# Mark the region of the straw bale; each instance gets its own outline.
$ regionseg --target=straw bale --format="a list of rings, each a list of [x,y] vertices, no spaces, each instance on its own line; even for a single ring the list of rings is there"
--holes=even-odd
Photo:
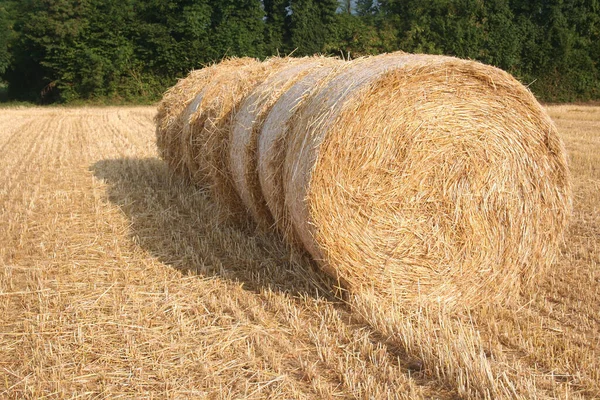
[[[202,100],[196,112],[190,117],[189,122],[192,137],[191,146],[187,146],[192,153],[196,175],[202,176],[208,183],[214,198],[219,202],[225,215],[229,214],[241,220],[247,213],[233,183],[228,158],[230,154],[229,149],[229,142],[233,121],[241,103],[255,87],[266,79],[272,74],[277,72],[280,65],[286,64],[290,60],[283,58],[272,58],[264,62],[249,63],[241,66],[218,66],[218,71],[205,88]]]
[[[272,75],[254,89],[242,103],[235,117],[230,135],[230,152],[229,157],[230,169],[235,187],[243,203],[254,219],[260,227],[267,228],[273,225],[273,219],[262,193],[258,173],[258,159],[257,148],[259,137],[265,119],[278,99],[298,80],[302,78],[312,70],[334,63],[338,60],[322,57],[309,57],[305,58],[288,58],[272,70]]]
[[[290,124],[296,111],[301,105],[304,99],[317,89],[328,79],[333,76],[335,71],[343,67],[345,63],[341,60],[329,59],[328,63],[317,68],[300,79],[284,93],[280,97],[268,113],[259,135],[257,152],[258,164],[258,174],[260,186],[265,202],[274,221],[275,227],[292,242],[294,241],[289,217],[286,212],[283,180],[283,176],[288,134],[290,130]]]
[[[316,106],[313,111],[305,109],[310,105],[316,105],[316,98],[333,81],[342,81],[337,77],[345,77],[350,85],[346,88],[342,87],[344,83],[340,82],[340,93],[354,89],[363,78],[371,76],[371,70],[375,72],[374,58],[359,58],[334,67],[331,71],[306,92],[287,122],[287,127],[286,137],[283,149],[283,154],[276,157],[283,157],[283,162],[281,186],[284,190],[280,193],[281,198],[275,200],[280,208],[281,212],[278,216],[278,229],[283,235],[288,243],[296,248],[302,248],[307,251],[317,260],[321,259],[319,249],[313,241],[309,228],[304,225],[309,224],[308,215],[302,214],[306,209],[297,206],[305,201],[303,187],[309,183],[310,165],[305,158],[310,155],[304,148],[308,145],[305,141],[310,140],[308,129],[303,130],[298,127],[303,126],[309,120],[312,127],[316,127],[328,112],[325,108],[323,115],[318,115]],[[335,270],[326,263],[321,263],[321,266],[328,274],[340,279]],[[328,108],[333,107],[339,99],[334,96]]]
[[[178,80],[178,83],[166,91],[158,106],[155,118],[157,147],[160,155],[175,172],[184,173],[186,167],[184,163],[183,152],[180,139],[182,134],[184,125],[183,114],[188,105],[204,87],[210,78],[208,67],[203,69],[191,71],[186,78]]]
[[[425,300],[451,304],[473,305],[485,301],[508,301],[523,284],[530,284],[536,275],[548,269],[554,259],[571,208],[569,176],[564,147],[550,118],[528,90],[504,71],[475,62],[440,56],[391,54],[361,60],[345,70],[308,98],[297,112],[286,151],[285,193],[286,205],[296,231],[306,248],[326,271],[355,293],[368,290],[406,305]]]
[[[185,108],[181,114],[182,127],[179,137],[179,144],[182,150],[180,154],[181,160],[192,182],[199,184],[205,184],[209,183],[208,173],[210,166],[202,155],[207,134],[204,130],[208,115],[205,110],[210,107],[211,97],[204,103],[205,93],[209,90],[212,95],[218,95],[218,87],[222,81],[239,69],[244,71],[260,65],[259,61],[253,58],[245,57],[241,58],[231,58],[206,67],[201,71],[208,77],[207,81],[195,91],[195,96],[188,101]],[[196,83],[190,81],[191,85]]]
[[[189,179],[197,184],[205,182],[205,179],[199,174],[197,165],[194,156],[196,148],[195,147],[196,131],[190,123],[190,119],[197,111],[204,97],[204,88],[201,90],[188,105],[182,113],[181,117],[182,123],[182,128],[179,140],[179,144],[182,150],[181,153],[182,163]],[[214,76],[215,72],[211,71]]]

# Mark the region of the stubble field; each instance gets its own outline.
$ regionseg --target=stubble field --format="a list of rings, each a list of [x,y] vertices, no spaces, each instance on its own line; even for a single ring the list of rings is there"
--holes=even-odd
[[[366,399],[471,398],[600,398],[600,107],[567,105],[548,107],[567,146],[574,186],[574,212],[558,262],[532,293],[523,293],[511,308],[491,306],[448,315],[424,309],[411,315],[391,314],[358,299],[339,300],[333,283],[300,254],[292,254],[276,236],[242,228],[219,219],[217,209],[204,189],[187,186],[158,159],[154,140],[153,107],[107,108],[46,108],[0,109],[0,398],[130,398],[293,399],[362,398]]]

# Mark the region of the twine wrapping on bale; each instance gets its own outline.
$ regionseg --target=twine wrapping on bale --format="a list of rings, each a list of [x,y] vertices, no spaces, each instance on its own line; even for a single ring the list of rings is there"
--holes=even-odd
[[[551,120],[530,92],[507,73],[480,63],[439,56],[392,54],[359,60],[306,99],[298,110],[288,143],[285,166],[285,188],[286,204],[294,226],[304,245],[325,271],[336,277],[352,292],[371,291],[406,304],[425,299],[451,304],[473,305],[486,300],[506,301],[538,273],[548,268],[552,262],[570,210],[570,187],[565,151]]]
[[[340,61],[323,57],[312,57],[308,58],[288,58],[278,65],[274,73],[252,91],[241,104],[234,120],[230,134],[229,157],[230,169],[236,189],[244,205],[260,227],[267,228],[273,226],[273,218],[262,193],[258,173],[259,156],[257,152],[258,141],[266,118],[276,101],[297,81],[313,70],[322,68]],[[284,120],[277,123],[283,124]]]

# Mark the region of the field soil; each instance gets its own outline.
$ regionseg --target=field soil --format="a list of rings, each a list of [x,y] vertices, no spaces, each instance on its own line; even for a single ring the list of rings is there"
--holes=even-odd
[[[473,398],[600,398],[600,107],[565,105],[548,107],[567,147],[574,186],[574,213],[558,259],[549,274],[509,306],[490,305],[451,314],[429,309],[410,314],[381,309],[367,298],[340,298],[336,283],[321,274],[305,256],[290,252],[277,236],[225,222],[204,188],[190,186],[169,171],[156,152],[152,107],[92,108],[0,108],[0,399],[107,398],[311,399],[356,398],[368,399]]]

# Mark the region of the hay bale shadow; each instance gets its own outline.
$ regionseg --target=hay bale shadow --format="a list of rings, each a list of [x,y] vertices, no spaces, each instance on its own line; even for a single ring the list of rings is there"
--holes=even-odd
[[[89,167],[94,176],[107,184],[106,194],[109,201],[118,207],[130,221],[130,234],[135,243],[160,261],[182,272],[197,275],[201,278],[216,277],[242,283],[244,289],[257,293],[267,289],[294,297],[299,296],[328,301],[339,313],[340,323],[357,332],[369,332],[369,340],[375,348],[384,348],[395,366],[413,379],[415,384],[425,387],[439,384],[438,379],[424,373],[422,361],[411,355],[401,344],[390,339],[361,316],[354,313],[351,306],[340,299],[340,293],[336,288],[338,284],[318,269],[314,263],[303,254],[296,254],[288,248],[279,236],[258,231],[252,228],[223,220],[217,204],[209,197],[209,189],[190,185],[177,175],[173,175],[166,163],[157,158],[119,158],[98,161]],[[452,388],[448,388],[449,398],[454,398]]]
[[[162,262],[184,272],[206,277],[216,276],[242,283],[245,289],[258,292],[266,288],[295,295],[307,295],[335,300],[335,283],[323,273],[304,255],[291,251],[277,235],[263,232],[224,219],[218,207],[208,194],[208,189],[189,185],[179,176],[173,175],[165,163],[157,158],[120,158],[97,161],[90,168],[95,177],[104,181],[108,186],[107,192],[108,200],[119,207],[131,222],[130,233],[134,241],[150,254]]]

